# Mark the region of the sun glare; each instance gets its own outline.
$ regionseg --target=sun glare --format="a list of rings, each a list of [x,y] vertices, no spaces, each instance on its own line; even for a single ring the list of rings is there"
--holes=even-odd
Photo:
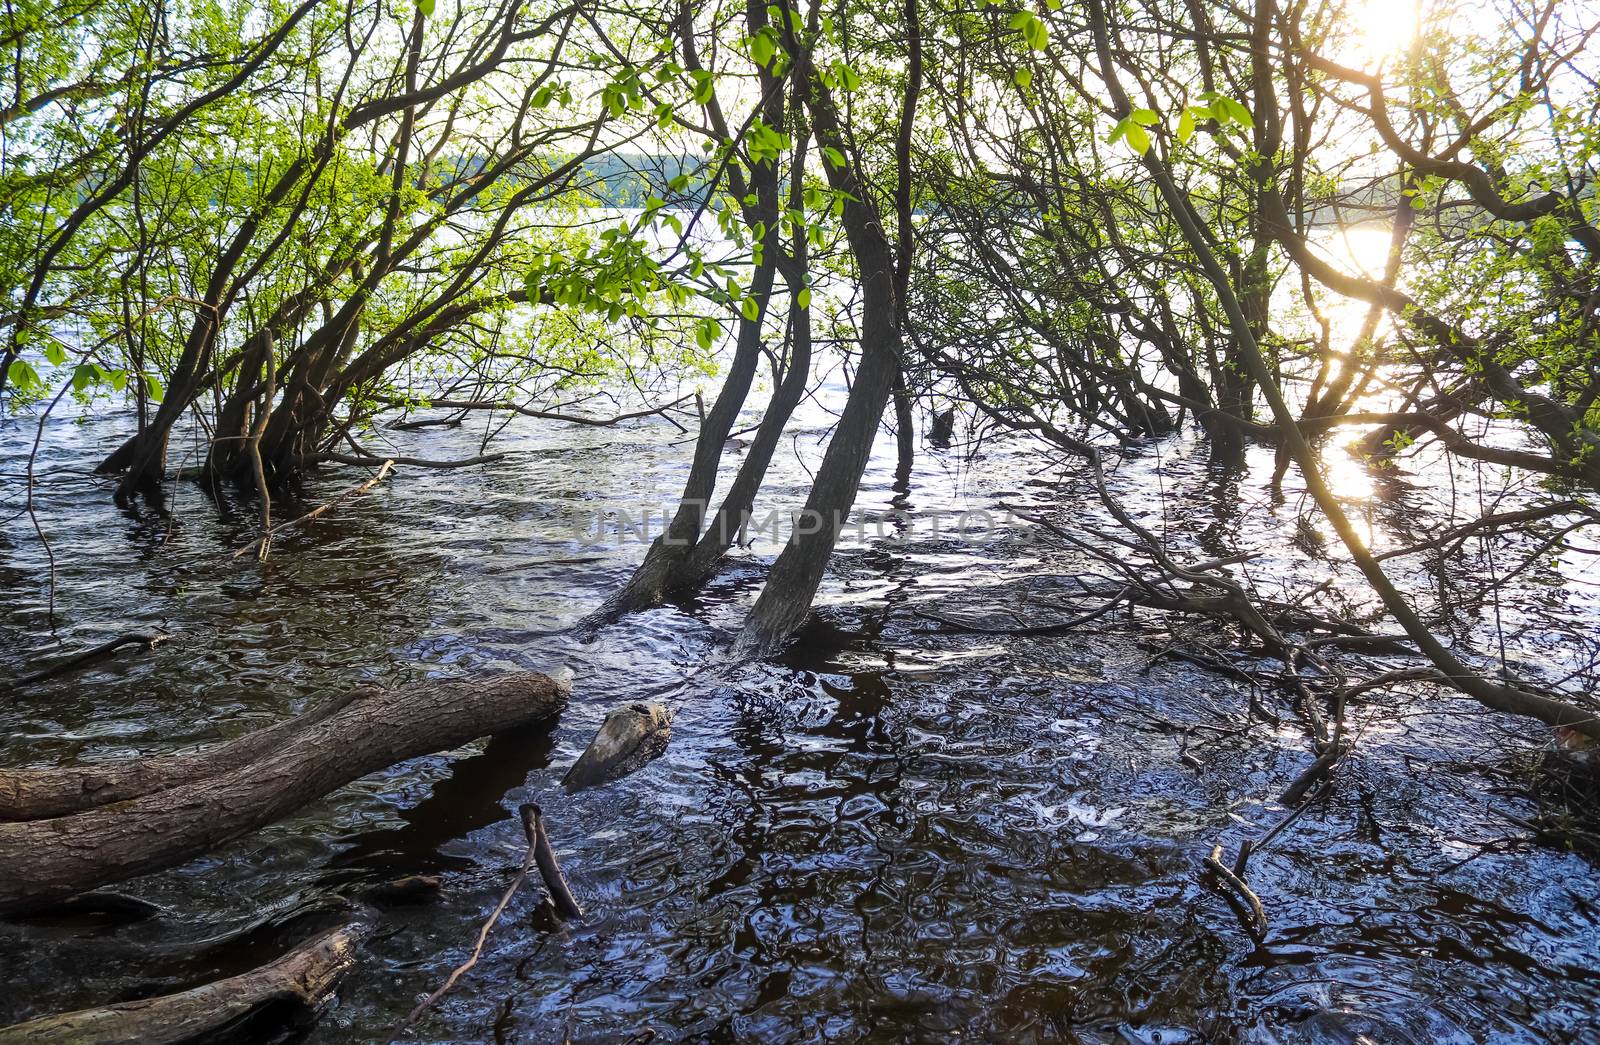
[[[1376,65],[1402,53],[1415,38],[1418,27],[1418,0],[1352,0],[1348,9],[1350,18],[1355,22],[1351,36],[1353,53],[1346,56],[1346,60],[1365,66]]]

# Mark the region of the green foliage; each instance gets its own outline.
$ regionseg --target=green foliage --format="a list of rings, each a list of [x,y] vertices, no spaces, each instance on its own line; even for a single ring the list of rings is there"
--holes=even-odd
[[[1010,28],[1018,31],[1026,45],[1032,50],[1043,51],[1049,47],[1049,32],[1042,19],[1027,10],[1019,10],[1010,17],[1008,24]]]
[[[1149,150],[1151,142],[1147,128],[1159,123],[1159,115],[1152,110],[1141,108],[1134,110],[1127,116],[1119,120],[1108,139],[1108,144],[1115,144],[1119,141],[1125,141],[1130,149],[1141,156]]]

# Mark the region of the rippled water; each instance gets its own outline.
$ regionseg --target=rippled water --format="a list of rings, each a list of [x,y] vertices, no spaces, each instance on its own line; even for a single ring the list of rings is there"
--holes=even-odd
[[[524,851],[516,803],[542,802],[564,867],[589,917],[560,928],[530,885],[513,902],[476,969],[408,1036],[421,1040],[616,1041],[650,1027],[664,1040],[1115,1040],[1452,1041],[1589,1037],[1600,1000],[1600,877],[1585,859],[1534,847],[1511,818],[1529,810],[1509,788],[1546,733],[1447,697],[1385,692],[1351,713],[1359,744],[1332,791],[1249,866],[1272,926],[1258,948],[1196,873],[1213,843],[1233,850],[1281,815],[1270,799],[1311,760],[1304,730],[1273,693],[1260,698],[1282,721],[1252,718],[1240,684],[1157,655],[1183,624],[1152,614],[1108,619],[1084,633],[1018,639],[947,632],[916,611],[979,615],[1050,589],[1050,579],[1103,567],[1022,529],[967,543],[925,525],[841,551],[814,621],[780,663],[715,667],[759,584],[769,541],[736,558],[700,598],[633,617],[580,644],[568,629],[625,579],[642,546],[578,539],[599,504],[670,504],[688,465],[682,433],[658,418],[608,430],[519,422],[506,435],[507,460],[451,473],[408,470],[280,542],[266,564],[228,557],[253,531],[253,508],[219,508],[180,487],[175,526],[118,512],[86,466],[124,433],[125,417],[52,423],[41,461],[40,517],[57,555],[57,632],[46,627],[42,551],[25,519],[8,518],[0,538],[0,672],[10,674],[129,627],[162,626],[171,644],[40,685],[0,707],[6,764],[65,764],[170,750],[263,726],[355,684],[569,664],[579,680],[560,722],[376,773],[193,864],[122,887],[166,909],[145,923],[0,924],[0,1021],[184,988],[258,964],[355,910],[375,929],[313,1041],[390,1040],[408,1009],[461,961]],[[1175,441],[1148,447],[1118,475],[1136,510],[1195,554],[1265,551],[1250,568],[1264,588],[1303,588],[1332,573],[1288,501],[1275,507],[1264,491],[1265,458],[1242,476],[1212,472],[1199,446]],[[1019,444],[995,443],[976,457],[924,455],[910,497],[896,500],[884,460],[868,474],[863,504],[925,513],[1018,504],[1087,513],[1083,477]],[[569,797],[556,784],[612,705],[653,693],[678,710],[668,753],[624,782]],[[1557,560],[1523,578],[1549,620],[1592,620],[1594,586]],[[359,906],[362,888],[412,872],[445,876],[436,903],[378,910]],[[1390,540],[1439,488],[1402,482],[1370,500],[1374,539]],[[769,503],[793,504],[817,455],[820,426],[785,449]],[[406,451],[436,458],[476,452],[474,433],[435,429],[392,436]],[[6,505],[14,511],[29,426],[3,430]],[[360,479],[360,469],[327,468],[303,492],[315,504]]]

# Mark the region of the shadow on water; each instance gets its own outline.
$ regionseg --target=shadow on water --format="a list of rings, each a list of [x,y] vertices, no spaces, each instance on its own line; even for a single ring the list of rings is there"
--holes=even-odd
[[[425,799],[396,813],[403,826],[367,831],[345,840],[349,845],[330,861],[324,883],[332,885],[345,880],[466,870],[474,864],[469,857],[447,855],[440,850],[448,843],[505,818],[504,797],[535,773],[549,768],[555,747],[554,729],[548,724],[537,724],[491,737],[481,753],[455,760],[444,777],[434,782]]]

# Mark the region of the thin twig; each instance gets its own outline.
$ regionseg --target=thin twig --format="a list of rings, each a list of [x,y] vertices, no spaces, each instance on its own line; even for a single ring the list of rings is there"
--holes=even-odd
[[[468,959],[454,969],[443,983],[412,1010],[405,1021],[407,1026],[412,1024],[443,995],[453,988],[463,975],[474,967],[480,958],[489,935],[515,894],[522,885],[535,861],[539,832],[537,806],[525,805],[522,809],[522,819],[528,846],[519,870],[501,897],[498,904],[480,929],[475,945]]]
[[[138,646],[146,650],[153,649],[171,636],[157,630],[156,632],[128,632],[69,657],[49,667],[14,680],[13,686],[23,686],[57,676],[82,665],[109,657],[125,646]]]

